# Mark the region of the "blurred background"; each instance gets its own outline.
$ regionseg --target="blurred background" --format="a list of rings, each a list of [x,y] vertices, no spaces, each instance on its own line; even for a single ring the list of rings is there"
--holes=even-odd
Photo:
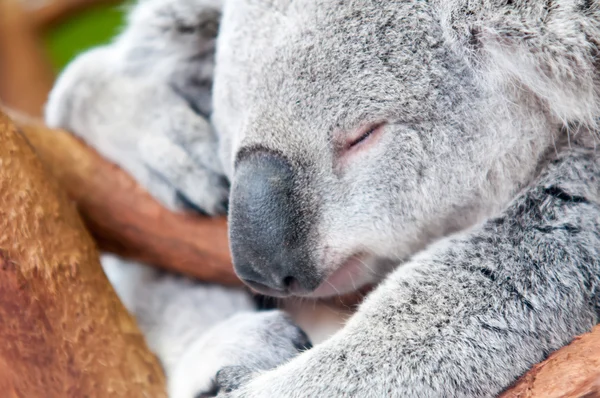
[[[127,3],[122,0],[0,0],[0,102],[4,105],[24,112],[32,116],[41,116],[48,93],[56,76],[68,62],[81,52],[91,47],[109,42],[119,31],[123,23]]]

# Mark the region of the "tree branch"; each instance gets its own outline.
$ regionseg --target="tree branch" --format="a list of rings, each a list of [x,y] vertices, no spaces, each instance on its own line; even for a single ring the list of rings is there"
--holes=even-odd
[[[126,173],[100,156],[91,148],[67,132],[49,129],[39,122],[11,111],[10,115],[30,142],[51,173],[76,203],[82,217],[102,249],[129,258],[188,275],[204,281],[229,285],[242,285],[233,270],[229,251],[226,219],[172,213],[159,204]]]
[[[158,361],[145,345],[143,338],[134,321],[123,306],[102,271],[95,245],[74,208],[56,182],[46,171],[32,149],[5,116],[0,114],[0,249],[0,397],[111,397],[120,398],[165,397],[165,380]]]
[[[536,365],[510,388],[499,398],[596,398],[600,397],[600,326],[596,326],[592,332],[575,338],[571,344],[551,354],[547,360]]]

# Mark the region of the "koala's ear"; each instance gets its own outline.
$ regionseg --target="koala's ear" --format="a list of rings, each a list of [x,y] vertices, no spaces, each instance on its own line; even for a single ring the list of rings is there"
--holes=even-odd
[[[451,41],[466,57],[476,71],[485,75],[485,80],[491,84],[498,84],[530,92],[544,102],[551,113],[561,122],[593,125],[600,114],[600,65],[597,60],[600,53],[600,11],[583,13],[580,9],[550,8],[538,18],[527,20],[525,11],[503,12],[471,18],[466,17],[461,21],[452,21],[446,26],[451,26]]]

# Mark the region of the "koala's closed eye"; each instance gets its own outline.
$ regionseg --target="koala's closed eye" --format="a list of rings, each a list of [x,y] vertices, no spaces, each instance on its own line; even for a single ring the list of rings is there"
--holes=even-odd
[[[359,130],[354,134],[348,137],[343,147],[343,153],[351,150],[355,150],[363,146],[369,142],[381,133],[385,125],[384,123],[378,123],[374,124],[371,124],[366,127]]]

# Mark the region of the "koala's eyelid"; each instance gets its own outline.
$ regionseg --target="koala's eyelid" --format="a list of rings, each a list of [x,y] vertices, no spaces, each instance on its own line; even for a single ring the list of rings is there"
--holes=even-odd
[[[350,142],[348,145],[349,148],[353,147],[359,144],[364,141],[368,138],[375,132],[375,128],[371,128],[358,138]]]
[[[369,138],[374,134],[378,132],[385,124],[384,122],[376,122],[378,123],[369,124],[362,128],[358,129],[355,133],[350,136],[346,138],[346,142],[344,146],[344,149],[348,150],[361,143]]]

